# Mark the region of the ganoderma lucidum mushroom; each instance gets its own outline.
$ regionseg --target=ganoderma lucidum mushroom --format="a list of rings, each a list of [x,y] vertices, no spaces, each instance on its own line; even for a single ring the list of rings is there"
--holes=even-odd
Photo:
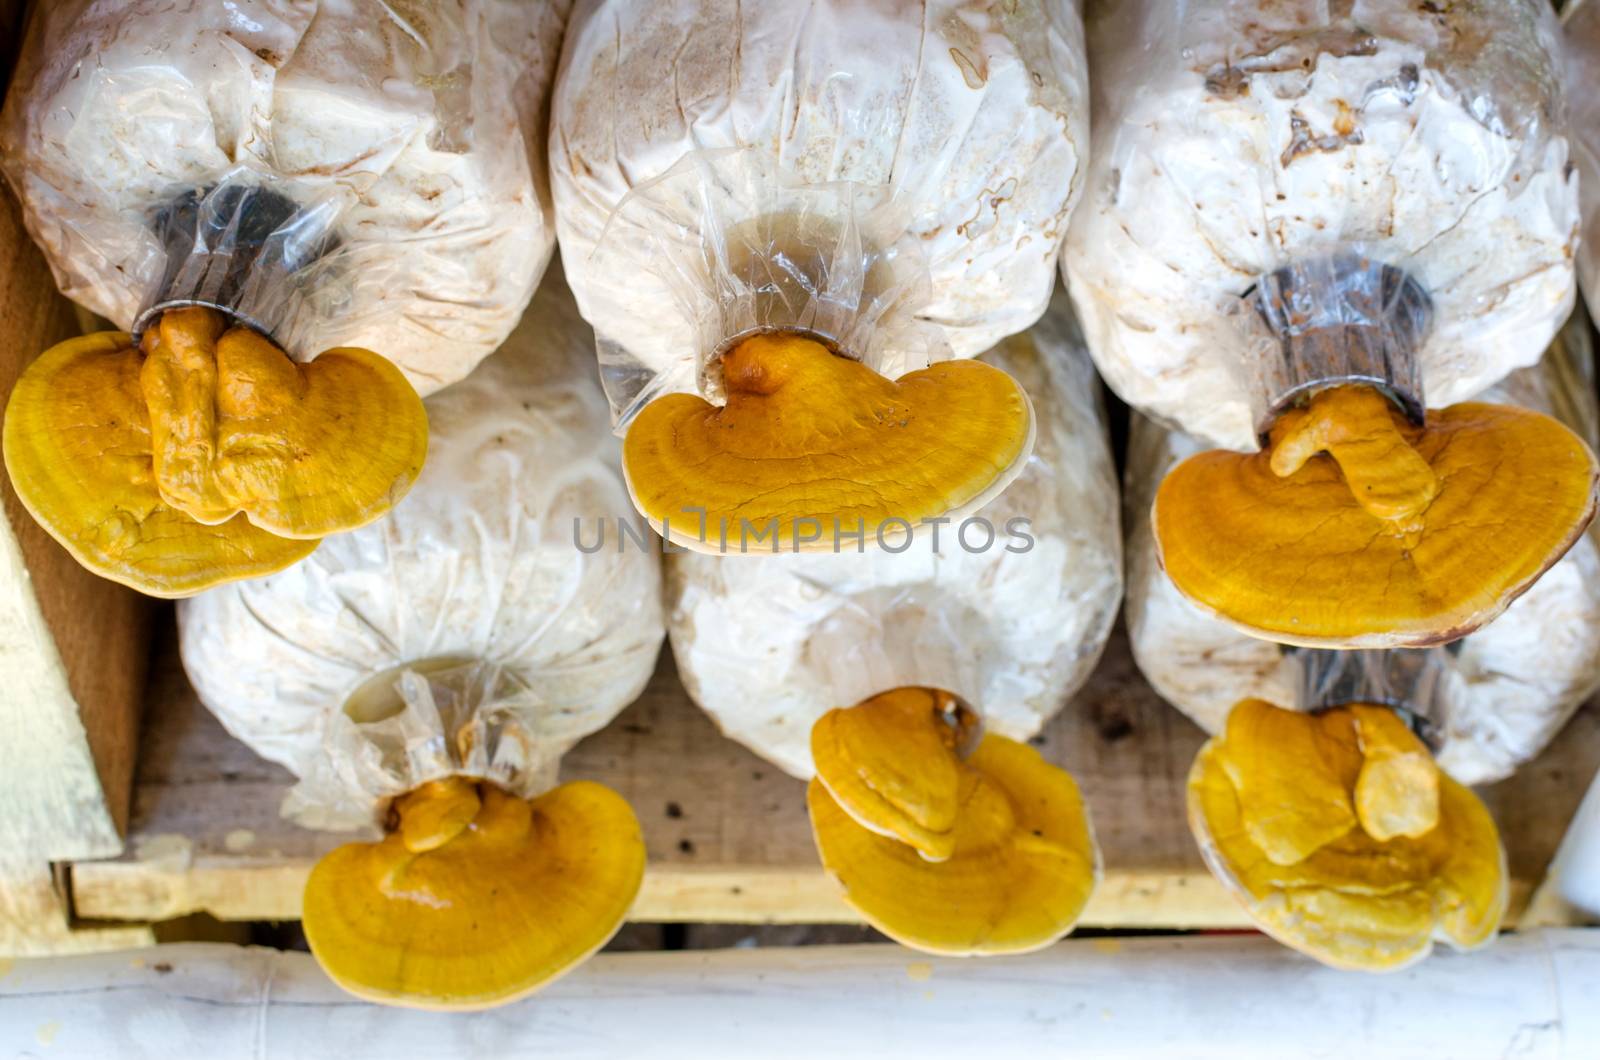
[[[1578,244],[1577,263],[1578,273],[1591,313],[1600,312],[1600,4],[1579,0],[1564,7],[1565,73],[1570,125],[1573,138],[1573,158],[1579,172],[1582,240]]]
[[[1600,616],[1600,544],[1593,528],[1534,586],[1493,622],[1448,646],[1380,651],[1333,651],[1285,647],[1246,635],[1188,602],[1160,568],[1149,518],[1151,496],[1172,464],[1204,443],[1136,419],[1127,465],[1128,595],[1125,612],[1135,659],[1156,690],[1216,736],[1195,764],[1190,787],[1190,821],[1214,872],[1234,889],[1265,931],[1331,964],[1381,971],[1425,956],[1436,937],[1466,948],[1490,939],[1504,910],[1505,871],[1492,821],[1463,785],[1496,781],[1539,752],[1600,683],[1600,646],[1591,633]],[[1519,369],[1486,395],[1491,401],[1553,413],[1584,438],[1595,438],[1598,419],[1586,319],[1578,315],[1536,368]]]
[[[592,381],[592,337],[563,288],[547,283],[511,341],[467,379],[428,400],[435,448],[415,490],[382,521],[328,541],[307,561],[267,578],[224,586],[183,602],[179,611],[183,663],[200,697],[233,734],[300,777],[282,811],[307,827],[337,830],[386,828],[382,841],[341,845],[315,866],[305,891],[304,924],[313,952],[334,980],[363,998],[422,1007],[475,1008],[510,1000],[552,980],[602,945],[620,924],[640,883],[645,854],[638,823],[622,796],[591,782],[556,783],[559,758],[581,737],[601,727],[639,694],[652,670],[663,634],[659,558],[647,549],[581,551],[572,537],[574,521],[610,518],[627,505],[603,397]]]
[[[29,368],[7,402],[6,459],[20,498],[45,528],[90,569],[154,595],[180,596],[223,581],[274,571],[306,555],[318,537],[363,525],[391,507],[414,481],[426,452],[426,419],[418,396],[461,377],[511,331],[553,249],[539,124],[568,5],[479,0],[451,7],[399,9],[373,0],[285,5],[249,0],[234,4],[64,1],[37,9],[4,112],[0,159],[63,292],[127,330],[58,345]]]
[[[819,855],[852,904],[870,923],[906,945],[941,954],[1015,953],[1043,946],[1071,930],[1089,896],[1099,868],[1087,813],[1072,777],[1026,744],[1089,674],[1109,632],[1121,591],[1115,483],[1091,370],[1063,301],[1033,330],[1005,341],[983,358],[1023,383],[1039,411],[1038,445],[1016,484],[966,524],[943,526],[937,544],[925,526],[887,551],[864,554],[845,541],[839,554],[708,556],[686,553],[669,557],[669,627],[680,674],[693,697],[728,734],[809,783],[808,800]],[[748,544],[751,552],[773,548],[766,542]]]
[[[1501,779],[1539,752],[1600,683],[1600,646],[1591,633],[1600,619],[1600,543],[1593,525],[1545,575],[1492,622],[1448,646],[1413,653],[1437,657],[1449,709],[1430,719],[1429,736],[1441,767],[1462,783],[1475,784]],[[1135,416],[1131,434],[1124,494],[1128,563],[1125,614],[1135,659],[1156,690],[1211,732],[1220,731],[1229,710],[1240,700],[1255,698],[1285,706],[1295,704],[1300,670],[1299,653],[1251,636],[1191,603],[1161,569],[1150,519],[1151,502],[1169,469],[1206,446],[1202,441]],[[1595,440],[1600,413],[1596,408],[1587,321],[1579,316],[1564,330],[1538,366],[1518,370],[1483,396],[1487,402],[1554,415],[1584,439]],[[1298,609],[1300,582],[1293,572],[1285,572],[1279,585],[1280,605],[1286,613]],[[1346,588],[1352,599],[1370,598],[1353,573]]]
[[[801,548],[820,549],[808,528],[865,525],[870,539],[899,539],[898,520],[967,516],[999,493],[1025,463],[1033,427],[1025,395],[1016,383],[971,357],[1034,321],[1047,305],[1057,247],[1076,196],[1087,137],[1081,21],[1071,0],[1026,0],[997,8],[967,0],[942,0],[925,8],[830,1],[810,5],[722,0],[596,0],[579,5],[566,40],[552,115],[551,154],[559,236],[578,303],[599,334],[602,371],[625,444],[624,465],[636,506],[673,541],[698,551],[718,551],[722,526],[769,523]]]
[[[1463,950],[1492,941],[1510,897],[1505,859],[1493,818],[1475,795],[1436,767],[1426,747],[1389,706],[1356,702],[1333,705],[1314,713],[1247,698],[1233,708],[1223,729],[1199,753],[1188,782],[1189,820],[1209,867],[1236,893],[1255,922],[1275,938],[1332,966],[1369,971],[1394,971],[1426,956],[1438,937]],[[1324,657],[1357,654],[1319,651]]]
[[[1599,466],[1585,441],[1548,415],[1515,406],[1468,402],[1430,413],[1426,427],[1416,427],[1377,390],[1356,386],[1323,390],[1276,420],[1268,449],[1251,455],[1216,449],[1196,454],[1169,471],[1156,494],[1151,517],[1162,566],[1179,590],[1203,609],[1253,635],[1284,643],[1349,647],[1423,646],[1455,640],[1495,618],[1567,552],[1594,517]]]
[[[1174,582],[1197,603],[1263,638],[1332,647],[1423,645],[1466,633],[1494,617],[1560,556],[1593,516],[1596,467],[1591,453],[1558,423],[1519,411],[1459,405],[1519,366],[1533,364],[1571,308],[1578,202],[1569,170],[1553,16],[1540,0],[1435,6],[1380,0],[1351,7],[1297,2],[1260,6],[1192,0],[1106,4],[1090,16],[1098,136],[1083,206],[1076,214],[1062,262],[1099,368],[1129,403],[1216,445],[1263,454],[1207,453],[1180,467],[1157,498],[1157,537]],[[1298,610],[1286,613],[1275,600],[1287,576],[1298,579]]]
[[[137,348],[126,334],[110,332],[69,340],[47,351],[27,369],[10,395],[4,423],[4,459],[22,505],[81,563],[97,573],[155,596],[182,597],[219,583],[278,571],[312,553],[321,537],[367,524],[387,511],[415,482],[427,450],[427,419],[420,400],[398,370],[375,352],[353,347],[329,350],[308,364],[297,365],[260,333],[204,306],[188,306],[166,311]]]

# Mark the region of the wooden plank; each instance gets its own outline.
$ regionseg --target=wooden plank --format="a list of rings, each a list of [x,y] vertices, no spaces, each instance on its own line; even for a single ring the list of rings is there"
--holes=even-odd
[[[0,952],[36,952],[46,936],[73,946],[63,935],[71,913],[50,880],[50,861],[79,857],[107,856],[121,851],[120,830],[126,823],[149,642],[146,605],[136,594],[84,572],[23,510],[6,476],[0,475],[0,694],[0,854]],[[0,193],[0,366],[0,406],[29,360],[53,344],[81,332],[72,306],[56,292],[47,265],[23,229],[17,205],[8,193]],[[8,75],[25,5],[17,0],[0,0],[0,79]]]
[[[156,941],[151,928],[142,924],[119,924],[91,926],[73,922],[60,882],[47,864],[33,861],[17,863],[0,859],[0,966],[14,957],[51,956],[131,948],[150,945]]]
[[[607,782],[630,800],[644,825],[651,863],[633,917],[638,920],[775,923],[850,922],[856,919],[818,867],[804,806],[804,785],[719,734],[711,721],[687,700],[668,655],[643,696],[606,730],[581,743],[564,762],[564,775]],[[134,807],[130,854],[116,860],[76,863],[72,871],[74,903],[80,914],[105,919],[158,920],[203,910],[224,919],[285,919],[297,917],[302,884],[313,861],[343,839],[294,828],[276,814],[291,777],[231,739],[197,703],[175,661],[169,632],[158,649]],[[1083,922],[1088,926],[1131,928],[1243,928],[1249,925],[1236,905],[1205,870],[1186,828],[1183,806],[1184,780],[1204,734],[1156,696],[1136,671],[1119,630],[1091,681],[1037,741],[1044,755],[1071,770],[1084,786],[1107,869]],[[1485,796],[1503,826],[1514,879],[1513,916],[1543,872],[1600,759],[1600,710],[1584,710],[1544,754],[1513,779],[1486,789]]]

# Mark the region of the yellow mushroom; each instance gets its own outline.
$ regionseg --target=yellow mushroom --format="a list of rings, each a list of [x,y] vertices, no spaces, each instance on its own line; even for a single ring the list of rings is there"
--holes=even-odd
[[[1159,487],[1152,514],[1161,563],[1179,591],[1204,610],[1252,635],[1303,646],[1339,648],[1425,646],[1458,639],[1494,618],[1567,551],[1595,515],[1597,468],[1595,457],[1579,437],[1551,417],[1516,407],[1467,403],[1430,413],[1426,427],[1416,427],[1376,389],[1348,386],[1323,390],[1277,420],[1267,449],[1254,455],[1212,450],[1190,458],[1171,471]]]
[[[818,772],[807,791],[815,840],[825,869],[841,884],[847,901],[878,929],[909,947],[934,953],[956,955],[1019,953],[1043,947],[1067,934],[1080,916],[1098,877],[1098,857],[1086,808],[1072,778],[1026,745],[989,733],[963,758],[976,733],[975,718],[944,691],[903,687],[828,714],[813,727],[812,744]]]
[[[138,350],[124,333],[108,332],[70,340],[45,351],[21,376],[5,409],[4,458],[19,498],[34,518],[82,564],[100,574],[155,596],[184,596],[223,582],[278,571],[311,553],[320,537],[369,523],[393,506],[419,474],[427,444],[426,416],[419,398],[396,368],[370,351],[346,348],[328,351],[309,364],[297,365],[266,339],[209,308],[189,307],[165,312]]]
[[[48,350],[19,379],[8,404],[3,433],[4,458],[19,499],[32,516],[82,565],[102,576],[158,597],[183,597],[229,580],[269,574],[298,562],[317,548],[317,539],[290,540],[256,528],[242,515],[208,527],[162,501],[153,479],[149,420],[139,382],[140,358],[125,334],[106,332],[69,340]]]
[[[1251,698],[1234,706],[1223,733],[1208,742],[1197,758],[1188,781],[1189,822],[1210,869],[1232,889],[1260,928],[1280,941],[1334,967],[1372,971],[1395,970],[1427,955],[1436,937],[1464,950],[1488,942],[1497,931],[1509,898],[1505,860],[1494,821],[1477,796],[1436,769],[1424,745],[1390,709],[1361,703],[1307,715]]]
[[[570,781],[534,799],[520,799],[488,783],[457,776],[427,784],[394,801],[391,830],[380,843],[347,843],[324,857],[313,870],[304,893],[303,924],[313,955],[342,988],[371,1001],[423,1008],[465,1010],[485,1008],[518,999],[557,979],[604,945],[622,923],[641,883],[646,853],[638,822],[625,800],[603,785]]]
[[[624,445],[624,470],[635,504],[655,525],[667,524],[671,541],[697,551],[721,551],[722,529],[735,540],[744,524],[765,535],[773,527],[784,550],[833,549],[834,527],[850,533],[864,527],[866,540],[898,541],[906,523],[971,511],[996,496],[1019,473],[1031,450],[1035,424],[1024,389],[1002,371],[973,359],[942,362],[892,381],[811,338],[791,333],[766,333],[742,340],[721,358],[720,371],[727,404],[718,407],[693,394],[669,394],[646,405],[629,428]]]

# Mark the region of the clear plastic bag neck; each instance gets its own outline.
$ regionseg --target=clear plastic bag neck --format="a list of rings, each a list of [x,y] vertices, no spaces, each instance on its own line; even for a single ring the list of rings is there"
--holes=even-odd
[[[1425,406],[1421,362],[1418,352],[1432,322],[1432,303],[1423,287],[1405,271],[1355,252],[1344,252],[1287,265],[1261,277],[1244,303],[1265,323],[1273,342],[1258,344],[1254,376],[1258,433],[1264,438],[1280,414],[1313,392],[1333,386],[1351,384],[1374,386],[1389,395],[1415,423],[1423,421]]]
[[[535,734],[523,723],[539,703],[530,685],[499,665],[481,660],[444,657],[415,661],[375,674],[353,690],[340,711],[331,712],[323,733],[323,754],[284,800],[283,813],[307,827],[341,829],[373,823],[389,801],[428,782],[461,775],[486,780],[517,796],[530,797],[554,785],[555,763],[536,753]]]
[[[917,317],[930,298],[928,267],[902,209],[886,187],[845,181],[803,185],[783,176],[773,160],[752,149],[717,149],[690,153],[660,177],[634,188],[614,209],[594,253],[592,267],[609,275],[648,275],[671,292],[674,319],[662,322],[662,332],[682,338],[669,363],[645,364],[605,331],[605,321],[596,321],[602,377],[619,429],[649,400],[674,391],[695,392],[717,403],[723,396],[717,367],[722,353],[743,336],[780,330],[804,333],[892,378],[951,356],[940,329]]]
[[[317,323],[310,302],[313,285],[328,274],[321,266],[341,243],[334,226],[341,207],[335,196],[325,194],[306,203],[298,202],[281,183],[242,167],[210,186],[181,190],[150,216],[150,228],[165,252],[165,266],[132,327],[136,343],[167,309],[195,305],[214,308],[270,337],[293,353],[301,345],[300,336]]]

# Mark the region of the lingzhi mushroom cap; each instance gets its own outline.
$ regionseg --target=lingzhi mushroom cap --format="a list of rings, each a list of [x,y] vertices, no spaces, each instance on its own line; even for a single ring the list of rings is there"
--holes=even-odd
[[[1337,968],[1386,972],[1426,957],[1438,937],[1463,950],[1490,942],[1500,925],[1509,897],[1505,858],[1493,819],[1476,795],[1437,769],[1427,749],[1392,709],[1358,703],[1309,715],[1252,699],[1240,702],[1230,714],[1224,732],[1208,742],[1197,757],[1188,781],[1188,821],[1210,869],[1232,890],[1261,929],[1287,945]]]
[[[976,739],[976,721],[945,692],[903,687],[827,714],[813,729],[812,744],[818,770],[806,793],[814,835],[824,867],[844,888],[846,900],[877,928],[906,946],[933,953],[957,955],[1020,953],[1045,946],[1069,932],[1081,914],[1099,874],[1098,857],[1086,808],[1072,777],[1023,744],[991,733]],[[963,759],[964,744],[975,739],[976,747]]]
[[[152,473],[150,422],[139,380],[141,359],[124,333],[106,332],[69,340],[49,349],[19,379],[8,403],[3,434],[4,459],[19,500],[34,518],[86,569],[155,597],[183,597],[227,581],[273,573],[303,559],[318,547],[318,539],[290,540],[253,526],[243,514],[208,527],[162,500]]]
[[[1255,454],[1207,451],[1180,463],[1160,484],[1152,514],[1161,563],[1177,588],[1199,607],[1251,635],[1309,647],[1384,648],[1447,643],[1491,621],[1567,551],[1594,517],[1597,461],[1581,439],[1553,418],[1513,406],[1467,403],[1428,413],[1427,427],[1416,427],[1376,389],[1349,385],[1320,391],[1303,407],[1287,411],[1272,427],[1268,449]]]
[[[453,777],[424,785],[394,803],[395,825],[381,842],[344,844],[323,858],[314,869],[305,888],[303,922],[310,948],[325,971],[344,989],[369,1001],[421,1008],[464,1010],[484,1008],[515,1000],[553,981],[604,945],[621,925],[641,883],[646,857],[638,820],[625,800],[602,784],[572,781],[533,799],[520,799],[488,783]]]
[[[377,354],[354,348],[331,349],[309,364],[297,365],[265,338],[205,307],[166,311],[138,350],[123,333],[108,332],[63,342],[45,352],[19,379],[5,411],[4,458],[20,500],[32,515],[85,567],[153,596],[185,596],[222,582],[272,573],[307,556],[322,536],[364,525],[388,511],[415,481],[427,452],[427,421],[421,401],[399,371]]]
[[[691,394],[669,394],[646,405],[631,424],[623,446],[624,471],[636,507],[658,527],[665,519],[673,542],[702,553],[721,551],[721,526],[735,536],[746,523],[764,535],[772,526],[782,547],[790,550],[832,549],[834,527],[852,533],[862,526],[869,542],[882,530],[896,541],[907,529],[894,524],[971,512],[999,494],[1020,471],[1032,449],[1034,420],[1026,392],[1004,372],[976,360],[945,361],[891,380],[813,339],[793,333],[765,333],[744,339],[719,362],[727,403],[719,407]]]

